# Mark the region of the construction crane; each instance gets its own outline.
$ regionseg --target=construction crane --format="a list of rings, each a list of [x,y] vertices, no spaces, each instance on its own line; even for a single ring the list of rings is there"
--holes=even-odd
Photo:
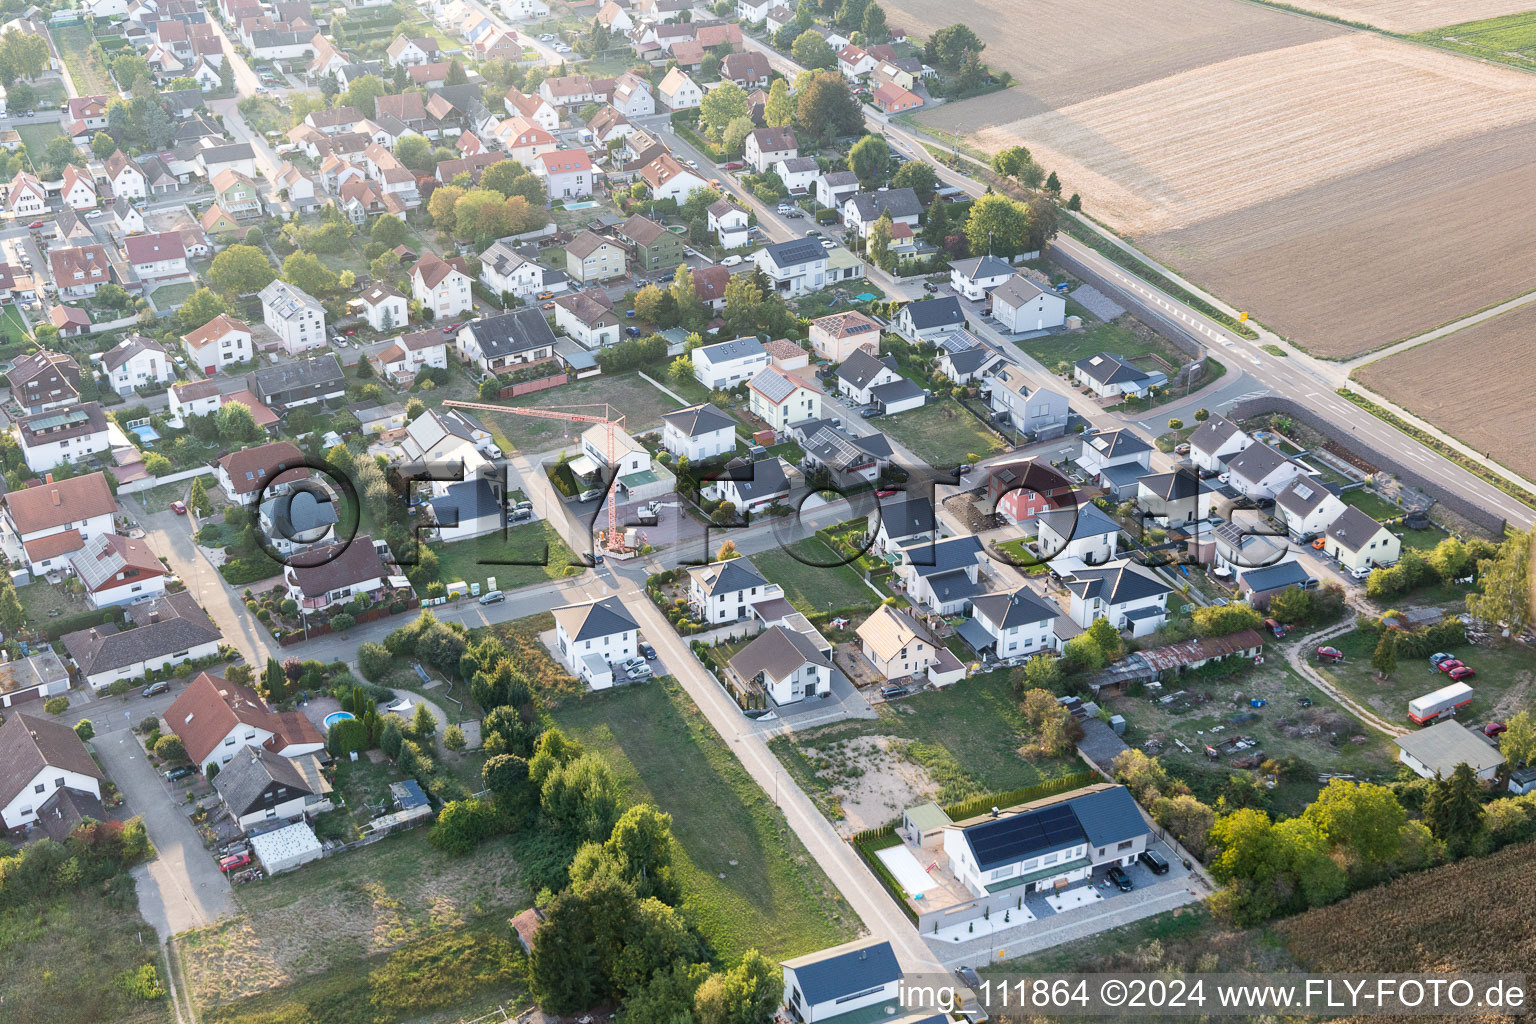
[[[606,426],[606,438],[605,457],[610,470],[615,468],[615,428],[622,429],[625,417],[621,414],[615,417],[611,406],[606,403],[552,408],[523,408],[491,403],[456,400],[444,400],[442,406],[481,411],[498,412],[543,419],[551,419],[602,425]],[[604,544],[610,552],[618,552],[623,549],[622,538],[617,525],[617,508],[614,490],[610,483],[608,498],[608,528]],[[567,410],[603,408],[604,414],[600,416]]]

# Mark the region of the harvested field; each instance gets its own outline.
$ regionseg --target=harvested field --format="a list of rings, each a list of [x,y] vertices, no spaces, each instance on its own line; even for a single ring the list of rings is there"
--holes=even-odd
[[[1531,0],[1302,0],[1292,5],[1328,16],[1373,26],[1393,32],[1412,33],[1441,26],[1498,17],[1531,9]]]
[[[1092,199],[1096,212],[1135,236],[1181,228],[1400,160],[1424,149],[1429,138],[1441,143],[1536,121],[1536,80],[1509,71],[1363,33],[1352,34],[1220,62],[1053,111],[984,129],[976,135],[979,146],[990,153],[1024,139],[1038,159]]]
[[[1536,377],[1529,355],[1530,339],[1536,335],[1536,304],[1529,304],[1451,335],[1371,363],[1354,372],[1360,382],[1478,450],[1491,452],[1494,459],[1525,476],[1536,476],[1536,455],[1527,440],[1536,434],[1536,409],[1530,401]]]

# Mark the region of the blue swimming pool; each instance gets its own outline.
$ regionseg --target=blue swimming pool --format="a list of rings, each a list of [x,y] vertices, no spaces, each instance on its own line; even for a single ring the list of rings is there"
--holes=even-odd
[[[129,429],[135,434],[142,443],[148,443],[159,440],[160,436],[151,424],[142,424]]]
[[[350,720],[354,718],[352,713],[344,711],[337,711],[326,716],[324,720],[324,724],[327,731],[339,721]]]
[[[583,202],[566,203],[564,208],[567,210],[582,210],[596,207],[600,204],[595,201],[581,201]]]

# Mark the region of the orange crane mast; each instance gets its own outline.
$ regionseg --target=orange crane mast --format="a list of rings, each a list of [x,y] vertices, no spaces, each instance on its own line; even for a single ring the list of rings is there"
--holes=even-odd
[[[442,406],[482,411],[499,412],[537,418],[606,425],[606,459],[610,468],[615,466],[615,428],[623,428],[624,415],[613,416],[611,406],[606,403],[552,408],[523,408],[493,403],[445,400]],[[617,507],[613,489],[610,484],[608,499],[608,529],[605,542],[607,549],[614,552],[622,551],[622,537],[617,530]],[[567,410],[599,408],[605,411],[602,416]]]

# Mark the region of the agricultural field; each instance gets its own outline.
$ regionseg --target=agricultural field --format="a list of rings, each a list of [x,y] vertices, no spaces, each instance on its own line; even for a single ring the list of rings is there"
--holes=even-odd
[[[880,419],[875,425],[932,467],[947,471],[962,463],[976,461],[1002,451],[1003,442],[951,397],[945,396],[929,402],[921,408]]]
[[[1419,41],[1476,57],[1508,64],[1528,70],[1536,68],[1536,11],[1521,13],[1469,22],[1417,33],[1413,38]],[[1513,8],[1529,7],[1530,0],[1514,0]]]
[[[489,914],[503,920],[525,907],[530,894],[522,892],[518,868],[505,842],[487,843],[472,858],[450,859],[427,844],[427,829],[418,829],[359,850],[312,864],[299,871],[234,889],[240,913],[177,939],[186,980],[205,1020],[244,1020],[244,1014],[235,1011],[247,1000],[265,994],[281,1003],[289,986],[302,993],[310,985],[330,986],[339,974],[367,981],[372,958],[407,944],[471,927]],[[517,986],[503,982],[500,992],[512,995]]]
[[[1077,770],[1079,761],[1021,754],[1029,735],[1008,670],[973,677],[956,686],[877,705],[878,719],[850,721],[775,738],[770,744],[779,761],[845,835],[887,823],[906,807],[929,800],[951,803],[990,793],[1009,792]]]
[[[1430,669],[1427,659],[1400,657],[1394,675],[1381,681],[1370,665],[1376,641],[1372,634],[1355,630],[1329,642],[1348,657],[1342,665],[1319,666],[1319,671],[1336,683],[1342,690],[1389,721],[1408,725],[1408,702],[1450,684],[1445,674]],[[1497,646],[1464,644],[1447,651],[1476,671],[1476,676],[1468,682],[1475,692],[1474,702],[1457,715],[1464,725],[1475,729],[1490,720],[1501,720],[1529,705],[1536,694],[1536,653],[1521,643]]]
[[[1530,339],[1536,331],[1536,304],[1529,304],[1444,337],[1370,363],[1351,374],[1360,383],[1504,465],[1527,477],[1536,476],[1536,452],[1524,441],[1536,433],[1536,409],[1530,401],[1531,388],[1536,387],[1536,372],[1527,356]]]
[[[1512,20],[1501,17],[1530,10],[1530,0],[1301,0],[1290,5],[1330,17],[1372,26],[1396,33],[1417,33],[1443,25],[1490,20]],[[1457,24],[1454,28],[1465,29],[1467,25]]]
[[[769,797],[750,778],[706,720],[671,679],[664,679],[569,702],[554,713],[555,723],[612,766],[627,802],[651,802],[673,817],[674,861],[684,897],[683,910],[694,920],[717,954],[729,961],[754,947],[776,960],[843,942],[860,931],[860,923],[785,823]]]
[[[1317,355],[1346,358],[1409,337],[1536,287],[1536,275],[1521,257],[1530,225],[1506,212],[1528,208],[1521,198],[1536,191],[1536,170],[1518,156],[1536,139],[1536,83],[1506,68],[1252,5],[1189,5],[1174,13],[1108,0],[1081,5],[1047,4],[1038,18],[1011,21],[974,3],[898,2],[902,23],[919,30],[964,20],[990,41],[986,59],[1015,76],[1015,87],[977,100],[939,106],[917,118],[940,134],[969,133],[974,146],[986,152],[1021,143],[1083,198],[1085,209],[1195,281]],[[1084,47],[1070,27],[1049,31],[1058,17],[1070,26],[1095,25],[1094,46]]]

